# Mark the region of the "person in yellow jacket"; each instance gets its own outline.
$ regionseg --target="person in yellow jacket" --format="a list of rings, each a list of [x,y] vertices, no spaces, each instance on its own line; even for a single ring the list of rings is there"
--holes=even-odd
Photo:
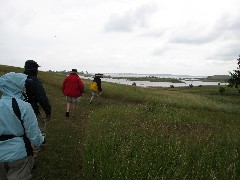
[[[94,98],[94,97],[98,97],[100,96],[102,91],[101,82],[101,77],[103,77],[103,74],[95,74],[94,78],[91,84],[90,85],[89,89],[90,93],[90,104],[91,104]]]

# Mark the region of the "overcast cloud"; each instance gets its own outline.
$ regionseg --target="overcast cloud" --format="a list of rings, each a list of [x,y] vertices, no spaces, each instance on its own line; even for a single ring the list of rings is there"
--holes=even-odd
[[[137,73],[205,75],[227,74],[237,68],[237,59],[240,53],[240,15],[239,10],[240,0],[133,0],[20,0],[0,0],[0,64],[23,67],[26,59],[35,59],[41,66],[40,70],[67,71],[76,68],[81,71],[108,73]]]

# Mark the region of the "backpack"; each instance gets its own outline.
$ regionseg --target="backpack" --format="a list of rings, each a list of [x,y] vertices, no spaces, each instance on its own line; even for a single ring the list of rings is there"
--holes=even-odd
[[[98,89],[97,83],[96,82],[92,82],[90,85],[89,89],[90,91],[94,91],[98,93],[99,90]]]

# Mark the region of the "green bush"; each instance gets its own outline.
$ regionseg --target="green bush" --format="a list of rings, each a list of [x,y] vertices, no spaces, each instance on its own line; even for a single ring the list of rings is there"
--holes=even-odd
[[[225,88],[224,87],[220,87],[219,90],[220,94],[223,94],[225,92]]]

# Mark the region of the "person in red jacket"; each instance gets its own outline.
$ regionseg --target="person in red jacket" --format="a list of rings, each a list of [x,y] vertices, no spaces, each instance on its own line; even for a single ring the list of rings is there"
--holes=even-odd
[[[65,97],[66,95],[67,106],[67,110],[65,116],[68,117],[76,118],[75,114],[76,110],[76,104],[80,99],[81,96],[84,91],[84,85],[80,77],[78,76],[77,69],[72,69],[72,70],[68,76],[65,79],[62,86],[62,91],[64,95]]]

